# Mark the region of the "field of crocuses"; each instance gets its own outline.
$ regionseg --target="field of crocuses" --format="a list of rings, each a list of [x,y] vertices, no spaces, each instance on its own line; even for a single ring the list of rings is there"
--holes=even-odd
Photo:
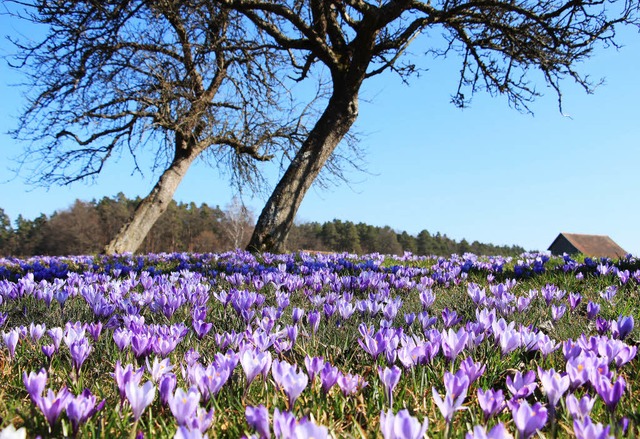
[[[568,437],[589,438],[634,437],[640,433],[640,369],[636,358],[639,333],[634,324],[639,308],[640,263],[630,256],[618,261],[562,258],[526,253],[519,258],[479,257],[468,254],[443,258],[337,255],[257,255],[234,252],[222,254],[175,254],[15,259],[0,259],[0,437],[295,438],[493,438]]]

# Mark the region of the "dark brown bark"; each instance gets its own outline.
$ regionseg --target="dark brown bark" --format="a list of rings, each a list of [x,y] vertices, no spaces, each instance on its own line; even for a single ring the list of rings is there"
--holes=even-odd
[[[266,251],[278,253],[285,251],[285,243],[294,221],[296,213],[306,193],[335,149],[351,128],[358,116],[358,92],[346,93],[341,93],[334,93],[322,115],[277,185],[261,213],[248,246],[247,250],[262,252]]]
[[[159,218],[167,209],[176,190],[190,166],[199,154],[199,151],[192,148],[177,148],[177,152],[170,166],[165,170],[148,196],[144,198],[137,207],[131,220],[127,222],[105,248],[103,253],[114,254],[137,251],[150,230]]]

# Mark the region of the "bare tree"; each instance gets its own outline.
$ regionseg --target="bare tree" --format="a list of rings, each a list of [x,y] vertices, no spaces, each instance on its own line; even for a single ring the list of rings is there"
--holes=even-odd
[[[246,244],[253,227],[254,221],[253,213],[246,206],[238,196],[234,196],[230,203],[226,206],[224,211],[225,215],[224,221],[225,225],[224,229],[232,248],[237,249]]]
[[[211,162],[228,171],[237,187],[258,187],[262,180],[257,164],[294,148],[304,130],[299,118],[293,116],[294,105],[282,80],[287,76],[279,71],[281,54],[261,42],[260,31],[247,31],[247,19],[217,2],[198,0],[114,0],[110,1],[88,0],[58,1],[37,0],[9,2],[14,16],[46,27],[46,35],[40,40],[12,39],[19,52],[13,59],[12,66],[26,70],[30,89],[27,106],[13,135],[17,139],[31,141],[19,163],[29,168],[34,184],[67,184],[95,177],[107,161],[128,153],[134,158],[136,170],[141,172],[139,157],[151,149],[155,158],[152,168],[162,173],[150,194],[138,205],[133,216],[105,248],[106,253],[136,251],[155,222],[167,208],[178,185],[195,159],[203,155]]]
[[[621,25],[638,25],[638,2],[629,0],[545,0],[439,0],[431,1],[397,0],[223,0],[224,4],[243,13],[280,48],[287,52],[300,80],[309,76],[318,64],[328,71],[332,88],[326,107],[283,175],[261,213],[248,248],[260,251],[281,251],[303,197],[327,161],[357,119],[360,87],[366,79],[390,71],[397,72],[404,80],[416,71],[416,65],[406,56],[408,47],[418,38],[433,44],[426,52],[436,57],[456,54],[460,55],[459,85],[452,98],[453,103],[461,107],[467,105],[471,96],[478,91],[486,91],[493,95],[506,95],[512,106],[527,111],[529,103],[538,96],[533,79],[538,74],[556,92],[561,106],[562,98],[560,84],[563,79],[571,79],[590,92],[593,85],[577,69],[578,64],[590,56],[597,45],[616,46],[616,28]]]

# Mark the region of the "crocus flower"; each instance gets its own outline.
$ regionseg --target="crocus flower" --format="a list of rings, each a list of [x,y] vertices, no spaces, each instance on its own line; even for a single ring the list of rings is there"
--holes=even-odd
[[[401,410],[395,415],[391,409],[387,412],[382,411],[380,415],[380,429],[384,439],[420,439],[425,437],[428,426],[428,420],[426,417],[422,424],[405,409]]]
[[[513,398],[518,399],[525,398],[533,392],[537,386],[535,382],[535,371],[528,371],[524,376],[520,371],[516,371],[513,377],[507,375],[506,382],[506,387],[512,393]]]
[[[611,325],[612,332],[612,336],[617,339],[624,340],[633,329],[634,325],[634,320],[633,316],[620,316],[617,321],[613,321]]]
[[[600,305],[597,304],[591,301],[589,301],[587,305],[587,318],[591,320],[595,319],[600,310]]]
[[[485,426],[478,425],[474,426],[473,432],[466,433],[465,439],[513,439],[513,437],[507,430],[503,423],[499,423],[492,428],[488,433]]]
[[[7,333],[3,332],[2,334],[3,340],[9,352],[10,357],[12,360],[15,356],[15,350],[19,340],[20,335],[20,331],[17,329],[13,329]]]
[[[466,380],[467,387],[463,387],[457,386],[460,390],[461,393],[455,393],[448,390],[446,392],[443,400],[434,386],[432,389],[432,393],[434,401],[440,410],[441,413],[447,422],[451,421],[455,412],[464,409],[462,405],[465,399],[468,385],[468,379]]]
[[[158,386],[161,404],[164,406],[167,406],[170,398],[173,394],[176,387],[177,382],[177,378],[175,374],[170,372],[165,374],[159,379]]]
[[[623,377],[619,376],[614,383],[606,375],[602,375],[595,381],[595,388],[597,392],[604,401],[608,409],[613,412],[615,409],[626,388],[626,383]]]
[[[248,387],[258,374],[266,374],[270,368],[272,363],[272,357],[269,351],[257,352],[252,349],[245,349],[240,356],[240,362],[247,377],[247,382],[246,386]]]
[[[499,413],[504,409],[505,405],[504,395],[501,389],[494,391],[493,389],[489,389],[485,391],[482,389],[478,389],[477,393],[478,399],[479,404],[482,409],[484,414],[484,418],[485,422],[491,417]]]
[[[310,380],[313,381],[315,377],[321,370],[324,366],[325,362],[323,357],[311,357],[307,355],[304,360],[308,375]]]
[[[347,396],[355,393],[359,390],[367,386],[367,382],[363,380],[362,376],[350,374],[342,374],[342,372],[338,378],[337,382],[344,396]]]
[[[245,410],[245,414],[247,422],[253,429],[255,429],[262,439],[263,438],[270,439],[271,435],[269,421],[269,416],[267,408],[263,405],[260,405],[255,407],[251,406],[247,406]]]
[[[86,423],[88,419],[103,408],[106,402],[104,399],[96,405],[96,396],[91,394],[91,392],[86,388],[81,394],[76,397],[70,397],[66,406],[66,410],[67,416],[71,422],[74,435],[77,435],[80,425]]]
[[[618,351],[614,357],[615,364],[618,369],[625,364],[629,362],[636,356],[637,350],[637,346],[631,346],[625,345]]]
[[[47,373],[45,369],[41,369],[38,373],[30,372],[28,376],[25,372],[27,371],[23,372],[23,382],[32,401],[32,402],[37,404],[37,402],[41,397],[43,392],[46,385],[47,377]]]
[[[165,374],[170,373],[174,366],[170,363],[170,359],[166,358],[160,361],[159,362],[157,357],[155,357],[152,365],[149,365],[148,358],[146,362],[147,366],[147,370],[151,372],[152,381],[155,383],[159,383],[160,380]]]
[[[46,355],[48,359],[51,359],[53,355],[55,352],[55,346],[52,344],[48,344],[50,345],[45,345],[41,346],[41,351]]]
[[[308,313],[307,318],[308,322],[312,329],[313,334],[317,333],[319,327],[320,321],[320,314],[317,310],[313,310]]]
[[[37,324],[37,325],[32,322],[30,325],[29,329],[29,333],[32,340],[37,343],[43,335],[46,329],[46,325],[44,324]]]
[[[304,438],[321,439],[325,439],[329,437],[327,427],[316,424],[310,420],[304,419],[295,425],[292,438]]]
[[[12,424],[10,424],[0,432],[0,439],[26,439],[27,435],[26,428],[22,427],[16,430]]]
[[[66,407],[69,399],[71,395],[67,388],[63,387],[57,394],[50,389],[48,389],[47,393],[37,400],[37,404],[51,428],[53,427],[61,413]]]
[[[324,392],[328,393],[330,390],[336,383],[340,374],[339,368],[333,366],[327,361],[324,366],[320,372],[321,385]]]
[[[198,407],[194,416],[192,416],[188,424],[191,430],[197,430],[204,434],[211,426],[213,422],[215,411],[215,407],[208,411],[202,407]]]
[[[573,419],[583,419],[589,415],[592,409],[595,402],[595,398],[592,398],[588,395],[584,395],[579,401],[574,394],[570,393],[566,397],[565,401],[567,410],[571,415]]]
[[[562,375],[556,372],[553,368],[547,371],[538,367],[538,374],[544,391],[548,399],[550,407],[554,409],[561,398],[568,389],[570,384],[570,379],[568,375],[564,374]]]
[[[532,406],[525,400],[516,403],[512,408],[512,415],[517,429],[519,433],[519,438],[523,439],[527,439],[533,435],[537,431],[541,429],[547,422],[547,409],[543,407],[540,403],[536,403]]]
[[[205,439],[209,436],[205,435],[197,429],[190,429],[186,426],[179,426],[174,436],[174,439]]]
[[[389,406],[392,407],[393,405],[393,390],[399,382],[402,370],[395,365],[390,368],[386,367],[383,369],[380,367],[378,367],[378,372],[380,379],[384,385],[385,393]]]
[[[277,438],[289,438],[293,436],[295,430],[296,422],[294,415],[290,412],[284,411],[280,412],[277,406],[274,411],[273,417],[273,421],[274,433]]]
[[[118,359],[115,366],[115,372],[111,374],[114,378],[118,387],[119,391],[120,398],[122,403],[124,402],[126,394],[125,389],[125,385],[130,382],[134,382],[137,386],[140,383],[144,369],[142,367],[137,370],[134,370],[132,364],[127,364],[123,369]]]
[[[441,341],[442,351],[444,355],[449,361],[453,361],[465,347],[469,336],[465,328],[464,327],[455,332],[450,328],[446,331],[441,332],[442,337]]]
[[[308,381],[308,376],[302,371],[297,372],[297,366],[289,364],[285,361],[280,361],[274,360],[272,366],[272,375],[277,385],[284,390],[288,397],[289,403],[289,408],[293,408],[295,401],[307,385]]]
[[[79,374],[80,369],[83,364],[88,357],[92,349],[87,339],[83,337],[73,342],[70,346],[71,359],[73,367],[76,373],[76,375]]]
[[[462,361],[460,365],[460,369],[466,374],[469,380],[469,384],[471,384],[479,377],[483,374],[486,369],[486,365],[482,363],[475,363],[471,357],[467,357],[464,361]]]
[[[600,423],[594,424],[588,415],[583,419],[574,419],[573,425],[575,434],[577,439],[607,439],[615,437],[610,434],[610,425],[604,426]]]
[[[146,408],[154,401],[156,388],[151,381],[147,381],[144,385],[140,386],[133,380],[131,380],[125,384],[125,393],[131,407],[135,421],[137,422]]]
[[[186,425],[189,420],[194,416],[199,405],[201,395],[196,388],[192,387],[186,393],[183,389],[178,388],[173,396],[168,399],[168,405],[179,426]]]

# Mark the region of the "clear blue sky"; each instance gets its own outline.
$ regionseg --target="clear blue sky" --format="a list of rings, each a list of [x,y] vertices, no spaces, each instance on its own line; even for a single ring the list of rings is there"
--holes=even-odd
[[[545,250],[559,232],[607,234],[632,254],[640,255],[640,144],[640,35],[629,31],[623,34],[624,49],[600,51],[581,68],[596,78],[605,77],[606,83],[590,96],[568,81],[564,85],[564,112],[571,117],[560,115],[554,94],[541,82],[536,85],[546,94],[532,106],[536,116],[520,113],[508,107],[505,98],[477,95],[469,109],[459,110],[448,102],[455,89],[459,64],[457,59],[428,62],[428,71],[404,86],[394,75],[384,75],[365,83],[357,128],[362,134],[367,173],[353,172],[351,184],[310,190],[298,213],[298,220],[324,222],[335,218],[389,227],[414,234],[423,229],[461,239],[502,244],[518,244],[528,249]],[[109,164],[95,183],[43,189],[26,186],[22,175],[14,179],[12,158],[19,155],[22,147],[5,133],[14,126],[23,101],[19,89],[8,86],[21,80],[3,61],[0,66],[0,205],[13,221],[20,214],[29,219],[69,207],[75,199],[89,200],[122,192],[129,197],[146,196],[158,176],[148,171],[143,175],[134,174],[128,157]],[[175,195],[175,200],[225,206],[234,195],[225,177],[219,178],[218,172],[199,162],[192,168]],[[258,215],[265,198],[245,199]],[[11,33],[10,20],[0,16],[0,29]],[[2,39],[0,56],[10,51],[10,45]],[[276,182],[274,170],[268,170],[272,183]]]

